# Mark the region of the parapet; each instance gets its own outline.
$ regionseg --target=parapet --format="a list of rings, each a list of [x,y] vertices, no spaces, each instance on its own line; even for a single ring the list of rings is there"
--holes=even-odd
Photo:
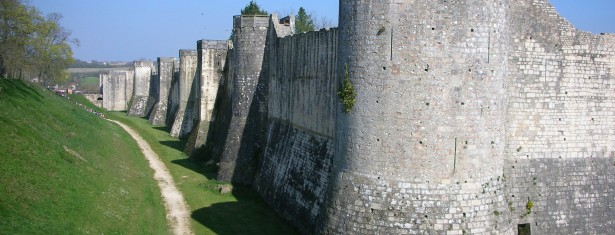
[[[180,57],[189,56],[197,56],[198,54],[196,50],[188,49],[182,49],[178,51],[180,52],[179,53]]]
[[[273,26],[277,37],[283,37],[294,34],[295,32],[295,17],[291,15],[278,19],[278,17],[276,14],[272,14],[271,17],[271,23]]]
[[[268,27],[269,23],[269,16],[267,15],[258,15],[256,16],[234,16],[233,21],[233,28],[255,27]]]
[[[174,62],[175,60],[175,58],[173,57],[158,57],[158,62]]]
[[[148,60],[143,60],[139,61],[134,61],[133,63],[135,68],[136,67],[153,67],[153,62]]]
[[[205,49],[227,49],[228,47],[228,41],[226,40],[207,40],[204,39],[197,41],[197,48],[198,50]]]

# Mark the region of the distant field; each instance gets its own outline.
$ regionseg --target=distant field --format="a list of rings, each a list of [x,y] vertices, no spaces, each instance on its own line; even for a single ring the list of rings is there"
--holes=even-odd
[[[98,73],[102,71],[117,70],[128,69],[128,67],[121,67],[119,68],[70,68],[69,67],[68,72],[72,74],[75,73]]]
[[[152,172],[133,139],[118,126],[102,119],[74,104],[76,97],[70,100],[55,95],[39,87],[16,80],[0,79],[0,234],[167,234],[166,217],[159,190],[152,176]]]
[[[84,77],[80,79],[80,85],[84,86],[85,85],[93,85],[98,86],[99,84],[99,77]]]
[[[127,67],[125,68],[69,68],[68,70],[71,81],[76,81],[79,85],[78,89],[83,91],[87,93],[96,93],[100,92],[99,81],[99,74],[104,71],[119,69],[128,69]]]

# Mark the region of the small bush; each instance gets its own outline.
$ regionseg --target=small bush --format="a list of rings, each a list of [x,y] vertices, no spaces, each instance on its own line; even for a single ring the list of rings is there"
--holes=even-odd
[[[354,106],[356,102],[356,92],[354,87],[349,78],[348,72],[348,68],[347,63],[345,66],[343,83],[341,85],[337,94],[341,100],[343,106],[343,110],[345,113],[349,113],[352,109]]]
[[[532,212],[531,211],[534,205],[532,201],[528,201],[527,205],[526,203],[526,207],[528,210],[528,214]]]

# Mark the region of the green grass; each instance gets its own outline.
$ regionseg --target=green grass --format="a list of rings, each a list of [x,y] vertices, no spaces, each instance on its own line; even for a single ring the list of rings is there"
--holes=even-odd
[[[79,89],[86,92],[87,93],[92,93],[97,92],[100,90],[100,86],[99,77],[94,77],[89,76],[85,77],[81,77],[79,80]]]
[[[220,194],[215,188],[220,184],[214,180],[215,170],[211,167],[205,167],[201,164],[189,160],[181,150],[184,146],[185,142],[172,137],[166,131],[165,127],[152,127],[144,118],[128,117],[122,112],[109,112],[107,117],[123,122],[139,132],[141,136],[145,139],[168,167],[192,212],[192,226],[196,234],[297,234],[296,230],[273,212],[265,203],[255,191],[249,188],[236,188],[232,194]]]
[[[83,77],[80,79],[80,83],[83,87],[83,85],[94,85],[98,86],[99,84],[99,77]]]
[[[164,209],[158,188],[152,177],[153,173],[133,139],[118,126],[87,112],[82,108],[74,104],[74,99],[69,100],[57,96],[37,86],[16,80],[0,79],[0,234],[168,234]]]

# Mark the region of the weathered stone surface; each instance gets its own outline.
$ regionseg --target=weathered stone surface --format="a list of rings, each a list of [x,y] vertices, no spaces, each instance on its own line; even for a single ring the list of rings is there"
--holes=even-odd
[[[615,130],[615,92],[615,34],[595,35],[577,30],[557,14],[547,0],[519,0],[428,1],[423,0],[372,1],[341,0],[340,5],[340,28],[292,35],[293,18],[234,17],[234,37],[226,55],[221,42],[198,41],[199,56],[187,61],[198,65],[184,66],[180,76],[175,71],[169,94],[167,123],[179,122],[174,131],[193,131],[189,148],[210,144],[207,160],[220,162],[219,180],[252,185],[277,212],[305,233],[350,234],[515,234],[522,225],[535,234],[608,234],[615,224]],[[343,113],[337,93],[346,67],[357,96],[356,104],[349,113]],[[187,77],[185,71],[198,71]]]
[[[215,107],[217,98],[219,93],[218,89],[223,78],[224,74],[224,70],[228,49],[229,41],[199,40],[197,44],[198,57],[197,62],[197,73],[194,84],[196,90],[195,95],[196,97],[193,108],[195,115],[194,123],[196,123],[187,142],[186,151],[188,155],[192,155],[195,150],[205,147],[207,140],[214,134],[210,132],[210,127],[215,116]]]
[[[103,89],[102,100],[102,107],[110,111],[123,111],[127,110],[127,96],[126,98],[127,73],[124,71],[108,71],[100,74],[100,78],[102,85]]]
[[[156,101],[150,98],[150,82],[152,75],[153,63],[150,61],[136,61],[133,63],[134,71],[134,77],[132,101],[129,111],[128,110],[128,115],[133,116],[146,117],[149,113]]]
[[[102,94],[83,94],[84,97],[90,102],[96,106],[101,108],[105,108],[102,105]]]
[[[348,65],[348,72],[357,94],[355,107],[348,113],[343,113],[338,107],[334,170],[325,231],[332,233],[389,234],[466,232],[472,234],[488,232],[499,233],[510,233],[513,226],[508,223],[509,213],[494,216],[494,211],[503,212],[508,208],[501,195],[503,187],[501,179],[504,164],[506,95],[504,91],[508,61],[509,37],[506,1],[479,0],[438,2],[420,0],[416,1],[386,1],[372,4],[362,1],[340,1],[340,38],[338,74]]]
[[[289,36],[285,36],[274,15],[270,27],[270,35],[268,40],[269,56],[266,58],[269,72],[268,110],[267,133],[264,151],[258,166],[254,187],[273,208],[282,216],[291,221],[304,233],[312,234],[318,231],[318,222],[322,216],[332,165],[334,149],[335,111],[337,100],[335,93],[337,89],[337,30],[325,30]],[[278,38],[281,34],[286,37]]]
[[[594,35],[576,29],[558,14],[546,0],[511,2],[510,14],[510,30],[514,33],[511,39],[510,63],[506,91],[508,96],[506,149],[507,157],[504,173],[508,179],[508,190],[503,194],[513,209],[513,224],[531,224],[532,234],[610,234],[615,226],[615,211],[613,204],[615,181],[615,124],[613,120],[615,113],[615,74],[615,35]],[[532,213],[528,215],[526,206],[529,199],[534,203]]]
[[[158,80],[157,84],[160,87],[156,90],[158,91],[155,98],[157,102],[153,109],[152,113],[150,116],[149,120],[152,125],[165,125],[168,114],[168,105],[169,95],[171,84],[172,79],[174,71],[175,58],[163,57],[159,57],[157,61],[158,75],[157,74]]]
[[[234,16],[234,35],[229,74],[232,82],[230,103],[232,114],[220,161],[220,168],[217,179],[221,181],[228,181],[238,184],[251,185],[257,165],[256,159],[263,146],[264,129],[266,114],[267,71],[263,69],[263,59],[265,55],[265,45],[269,23],[269,17],[263,16]]]
[[[196,87],[194,84],[197,68],[197,50],[179,50],[179,74],[178,83],[179,99],[177,113],[176,113],[173,125],[171,129],[171,136],[182,138],[187,136],[192,129],[194,121],[194,103],[197,98],[195,95],[196,93]]]

